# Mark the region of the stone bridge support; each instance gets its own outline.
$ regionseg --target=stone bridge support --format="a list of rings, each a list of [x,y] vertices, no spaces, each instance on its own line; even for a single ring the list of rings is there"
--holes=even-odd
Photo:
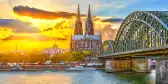
[[[159,59],[157,60],[156,61],[156,84],[168,84],[168,59],[164,60]]]
[[[141,58],[134,58],[132,59],[132,63],[133,67],[132,65],[132,70],[135,72],[151,72],[151,65],[149,63],[149,59]]]
[[[150,67],[148,63],[148,59],[140,58],[124,58],[120,59],[106,59],[105,62],[105,71],[108,72],[150,72]]]

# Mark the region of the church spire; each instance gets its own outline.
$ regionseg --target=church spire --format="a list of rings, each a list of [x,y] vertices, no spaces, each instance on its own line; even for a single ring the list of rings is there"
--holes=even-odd
[[[77,16],[77,21],[81,21],[80,16],[80,8],[78,3],[78,5]]]
[[[75,25],[74,35],[83,35],[82,24],[80,16],[80,8],[78,3],[77,16],[77,17]]]
[[[88,18],[87,16],[88,20],[92,21],[90,20],[93,20],[91,18],[91,14],[90,5],[89,3],[88,14]]]
[[[85,30],[85,34],[90,35],[94,35],[93,23],[91,14],[90,5],[89,3],[89,5],[88,14],[86,22]]]

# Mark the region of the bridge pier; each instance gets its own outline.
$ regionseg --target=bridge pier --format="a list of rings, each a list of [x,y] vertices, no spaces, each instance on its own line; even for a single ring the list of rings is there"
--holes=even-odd
[[[150,72],[150,68],[148,64],[148,59],[142,58],[124,58],[120,59],[106,59],[105,62],[105,71],[108,72]]]
[[[168,60],[158,60],[160,59],[156,60],[156,84],[168,84]]]
[[[141,58],[133,58],[132,61],[133,61],[132,64],[133,64],[132,69],[134,72],[151,72],[151,66],[149,64],[149,59]]]

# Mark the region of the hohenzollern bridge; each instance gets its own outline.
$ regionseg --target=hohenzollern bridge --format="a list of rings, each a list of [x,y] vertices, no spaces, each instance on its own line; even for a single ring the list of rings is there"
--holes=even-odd
[[[121,25],[116,36],[115,40],[108,40],[103,43],[103,56],[98,57],[105,60],[105,70],[108,72],[117,72],[117,71],[121,72],[125,71],[142,72],[150,72],[151,70],[151,66],[150,68],[151,62],[149,61],[154,60],[156,60],[156,83],[161,84],[168,84],[168,11],[136,11],[127,16]]]

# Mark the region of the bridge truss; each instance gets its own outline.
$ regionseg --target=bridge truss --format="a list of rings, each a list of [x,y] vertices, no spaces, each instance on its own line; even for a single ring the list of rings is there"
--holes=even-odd
[[[119,30],[115,39],[115,41],[105,41],[103,44],[104,56],[114,55],[116,54],[134,52],[139,51],[137,52],[144,51],[149,51],[153,49],[155,50],[159,49],[163,49],[167,48],[168,40],[168,12],[164,11],[138,11],[134,12],[128,16],[126,18],[121,25]]]

